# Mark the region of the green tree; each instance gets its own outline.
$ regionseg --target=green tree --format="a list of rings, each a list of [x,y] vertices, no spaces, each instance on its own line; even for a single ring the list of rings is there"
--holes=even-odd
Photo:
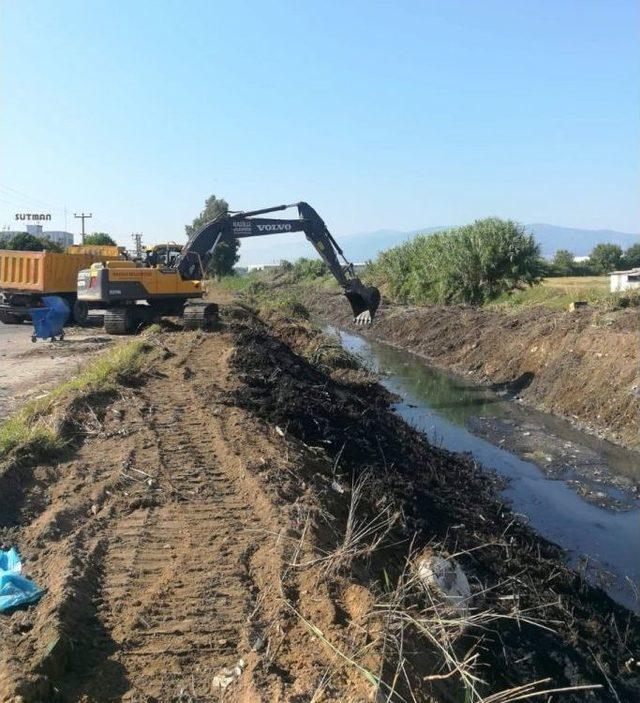
[[[84,245],[103,246],[116,246],[116,242],[109,234],[101,232],[94,232],[94,233],[86,235],[84,239]]]
[[[45,249],[44,242],[34,235],[25,232],[17,234],[7,241],[5,245],[6,249],[17,251],[42,251]]]
[[[495,218],[487,218],[462,227],[425,236],[419,236],[402,245],[383,252],[368,268],[367,279],[373,283],[381,286],[389,296],[403,302],[419,303],[469,303],[478,304],[494,298],[506,291],[540,282],[543,269],[539,246],[520,224]]]
[[[59,253],[64,251],[63,247],[59,244],[46,237],[39,237],[25,232],[14,235],[12,238],[5,241],[0,248],[18,251],[49,251]]]
[[[64,253],[64,248],[60,244],[52,240],[47,237],[42,238],[42,243],[45,251],[50,251],[56,253]]]
[[[568,250],[560,249],[555,254],[553,260],[553,271],[556,276],[570,276],[574,274],[575,270],[574,254]]]
[[[238,251],[240,244],[237,238],[230,241],[219,242],[211,257],[207,267],[207,273],[217,278],[227,275],[233,275],[234,271],[233,267],[239,259]],[[205,206],[202,212],[193,220],[192,224],[184,226],[188,238],[206,224],[220,216],[228,214],[228,202],[212,194],[205,202]]]
[[[617,245],[608,243],[601,243],[596,245],[590,254],[590,263],[595,271],[601,274],[608,273],[619,268],[622,262],[622,257],[623,253],[621,247]]]
[[[640,267],[640,243],[636,243],[627,248],[624,254],[623,259],[623,266],[626,268],[635,268]]]

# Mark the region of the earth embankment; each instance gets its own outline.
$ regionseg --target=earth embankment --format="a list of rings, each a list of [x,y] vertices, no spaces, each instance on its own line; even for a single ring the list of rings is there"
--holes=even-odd
[[[0,700],[24,703],[40,701],[256,701],[361,700],[480,701],[499,691],[536,682],[534,690],[570,687],[562,701],[632,701],[640,691],[637,656],[640,633],[637,619],[565,566],[559,549],[538,537],[503,505],[492,479],[471,461],[433,447],[393,412],[387,393],[308,323],[278,317],[262,320],[243,308],[234,308],[217,332],[185,332],[177,327],[148,337],[153,352],[141,376],[107,397],[75,403],[68,452],[56,461],[16,454],[0,467],[0,539],[20,548],[27,575],[47,591],[38,605],[0,617]],[[421,576],[420,566],[438,557],[459,565],[470,587],[463,603],[450,600]]]

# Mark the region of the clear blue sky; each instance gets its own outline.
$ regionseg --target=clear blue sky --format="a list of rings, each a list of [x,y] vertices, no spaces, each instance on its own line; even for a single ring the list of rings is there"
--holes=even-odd
[[[460,224],[488,214],[568,226],[639,231],[639,134],[640,12],[637,0],[434,0],[379,2],[372,0],[278,1],[128,0],[0,0],[0,159],[0,227],[12,224],[15,211],[51,210],[55,228],[64,228],[63,209],[93,211],[90,229],[108,231],[129,245],[131,231],[143,231],[147,242],[178,238],[211,192],[226,198],[235,209],[246,209],[303,199],[314,205],[337,235],[386,228],[401,229]],[[69,216],[68,226],[78,232],[78,223]]]

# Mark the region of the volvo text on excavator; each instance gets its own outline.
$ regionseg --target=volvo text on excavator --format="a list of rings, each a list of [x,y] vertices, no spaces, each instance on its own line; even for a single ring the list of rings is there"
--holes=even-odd
[[[217,305],[201,301],[204,294],[203,280],[210,257],[221,242],[250,237],[284,233],[303,232],[314,247],[340,285],[352,308],[354,319],[358,324],[371,324],[380,302],[380,294],[377,288],[365,286],[354,273],[354,269],[316,211],[304,201],[290,205],[283,205],[252,211],[222,215],[205,225],[194,233],[183,248],[173,256],[161,257],[158,263],[122,261],[110,261],[95,264],[78,273],[78,299],[105,307],[105,330],[112,334],[131,334],[144,324],[163,314],[183,315],[186,329],[194,329],[210,326],[217,317]],[[258,216],[287,209],[297,207],[299,218],[289,219],[264,218]]]

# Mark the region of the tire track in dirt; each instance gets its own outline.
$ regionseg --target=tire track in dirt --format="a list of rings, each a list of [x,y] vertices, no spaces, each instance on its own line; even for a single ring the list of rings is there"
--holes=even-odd
[[[101,614],[105,635],[93,666],[80,673],[87,683],[70,692],[69,699],[115,700],[126,686],[130,687],[123,700],[169,699],[188,694],[198,700],[217,700],[218,694],[212,687],[212,678],[223,669],[231,667],[252,647],[246,636],[246,622],[252,607],[252,590],[246,564],[256,547],[256,533],[250,530],[261,523],[236,472],[242,460],[236,447],[231,448],[222,422],[212,422],[212,415],[206,412],[184,377],[190,374],[178,367],[172,376],[154,378],[141,393],[150,414],[135,456],[135,463],[165,489],[166,503],[132,511],[117,522],[110,538],[104,563]],[[205,364],[208,382],[224,373],[224,364]],[[188,361],[199,345],[194,345],[178,366]],[[120,675],[111,683],[107,673],[120,669]],[[115,647],[117,652],[100,664],[101,658]]]

